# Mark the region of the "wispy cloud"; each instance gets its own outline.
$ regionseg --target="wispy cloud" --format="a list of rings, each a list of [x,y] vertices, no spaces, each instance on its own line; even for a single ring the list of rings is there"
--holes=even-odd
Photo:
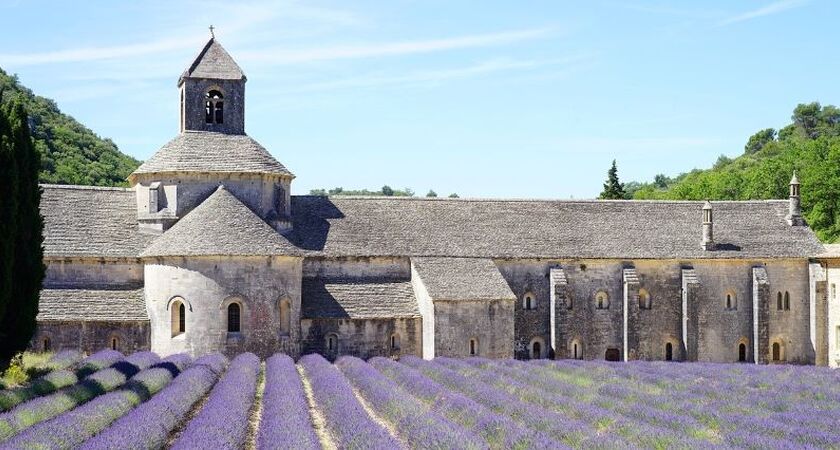
[[[287,90],[296,93],[330,90],[368,88],[384,88],[396,86],[433,86],[447,81],[477,77],[499,72],[512,71],[527,71],[543,67],[564,65],[570,67],[580,62],[586,61],[588,58],[580,56],[560,59],[546,60],[525,60],[497,59],[480,62],[472,65],[445,69],[416,71],[407,74],[393,75],[386,75],[376,74],[320,83],[312,83]]]
[[[278,48],[241,52],[237,58],[246,61],[255,61],[272,64],[289,64],[344,59],[355,59],[388,56],[394,56],[500,45],[530,40],[545,38],[551,35],[553,30],[545,28],[508,31],[486,34],[481,34],[447,38],[396,42],[385,42],[356,45],[294,50]]]
[[[728,17],[718,22],[716,26],[725,26],[758,18],[775,14],[803,6],[808,3],[809,0],[781,0],[769,4],[763,7]]]

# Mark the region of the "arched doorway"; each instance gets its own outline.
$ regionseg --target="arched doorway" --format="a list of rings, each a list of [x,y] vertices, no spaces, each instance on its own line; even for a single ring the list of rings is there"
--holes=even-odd
[[[669,342],[665,344],[665,360],[668,361],[673,361],[673,344]]]
[[[617,362],[621,360],[621,357],[619,349],[614,348],[610,348],[606,350],[605,355],[605,359],[606,361]]]
[[[743,342],[739,344],[738,353],[738,361],[741,362],[745,362],[747,361],[746,352],[746,346]]]
[[[532,349],[531,358],[534,359],[539,359],[542,357],[541,348],[541,343],[537,341],[534,341],[532,345]]]
[[[772,346],[772,360],[775,361],[781,361],[781,347],[779,343],[775,342]]]

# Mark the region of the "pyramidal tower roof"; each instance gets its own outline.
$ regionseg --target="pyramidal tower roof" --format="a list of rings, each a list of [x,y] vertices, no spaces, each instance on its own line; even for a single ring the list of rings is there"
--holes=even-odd
[[[242,70],[220,43],[219,43],[213,35],[208,41],[191,64],[187,68],[183,73],[179,79],[179,86],[187,78],[197,78],[231,80],[247,80]]]
[[[298,249],[261,219],[222,185],[213,194],[157,239],[145,250],[141,253],[141,257],[192,256],[264,256],[281,255],[294,256],[300,253]]]

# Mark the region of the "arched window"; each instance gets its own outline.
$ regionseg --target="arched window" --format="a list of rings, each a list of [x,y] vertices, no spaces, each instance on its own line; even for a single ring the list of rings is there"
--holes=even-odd
[[[781,292],[778,292],[777,295],[777,310],[779,311],[783,310],[783,297]]]
[[[595,303],[596,309],[608,309],[610,303],[608,294],[604,291],[598,291],[595,296]]]
[[[171,318],[171,331],[172,337],[185,333],[185,324],[186,308],[184,302],[180,299],[172,302],[170,306]]]
[[[522,303],[523,301],[523,309],[527,310],[531,310],[536,309],[536,299],[533,293],[529,292],[525,294],[524,293]]]
[[[400,348],[400,335],[395,333],[391,335],[390,340],[390,346],[391,350],[399,350]]]
[[[745,362],[747,361],[746,352],[746,344],[744,343],[740,343],[738,349],[738,361],[741,362]]]
[[[649,293],[644,289],[640,289],[639,294],[639,309],[651,309],[652,304],[651,303],[651,298]]]
[[[286,334],[290,334],[291,324],[291,320],[290,303],[288,299],[284,299],[279,302],[280,328],[281,333]]]
[[[478,344],[477,339],[473,338],[469,340],[469,354],[470,356],[474,356],[478,355]]]
[[[205,113],[206,124],[223,124],[223,94],[218,90],[214,89],[206,92]]]
[[[119,338],[115,337],[112,337],[111,340],[111,349],[114,350],[118,350],[119,348]]]
[[[239,333],[241,330],[241,306],[237,303],[230,303],[227,308],[227,331],[230,333]]]
[[[737,310],[737,299],[736,294],[732,291],[728,291],[725,295],[725,305],[727,310]]]
[[[51,339],[48,337],[44,337],[42,341],[42,346],[43,352],[49,352],[52,350]]]
[[[326,336],[326,348],[328,352],[332,353],[337,352],[338,348],[338,337],[336,333],[331,333]]]
[[[790,309],[790,295],[788,291],[786,291],[784,297],[784,309],[785,311],[789,311]]]
[[[667,342],[665,346],[665,360],[668,361],[672,361],[673,359],[673,346],[671,342]]]
[[[572,342],[571,347],[571,354],[572,358],[578,360],[582,360],[583,358],[582,345],[576,340]]]

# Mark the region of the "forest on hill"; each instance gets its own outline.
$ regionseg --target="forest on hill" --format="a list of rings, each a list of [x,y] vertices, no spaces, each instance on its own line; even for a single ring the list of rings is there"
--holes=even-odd
[[[62,113],[54,101],[37,95],[20,83],[16,76],[7,74],[0,68],[0,100],[5,101],[15,98],[21,101],[29,115],[30,127],[36,149],[41,155],[42,166],[39,178],[42,183],[89,185],[104,186],[119,186],[126,185],[126,177],[140,165],[139,161],[121,152],[113,141],[102,138],[70,116]]]
[[[734,159],[721,155],[712,168],[704,170],[696,169],[672,178],[658,174],[653,182],[641,183],[630,182],[625,185],[626,197],[635,199],[720,200],[783,199],[788,197],[788,187],[793,171],[796,170],[802,185],[801,192],[804,215],[820,239],[826,242],[840,241],[840,108],[815,102],[799,105],[794,109],[790,124],[779,130],[770,128],[758,131],[747,140],[743,153]]]

